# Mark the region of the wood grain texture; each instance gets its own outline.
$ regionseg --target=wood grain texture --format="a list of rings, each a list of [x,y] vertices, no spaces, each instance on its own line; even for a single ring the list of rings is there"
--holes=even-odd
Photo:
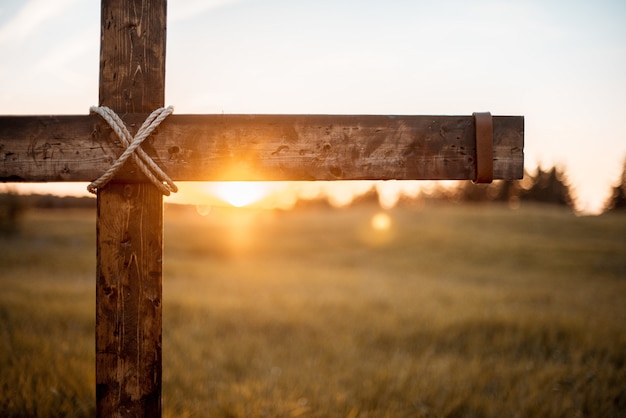
[[[99,90],[100,104],[113,108],[118,114],[150,112],[164,104],[166,24],[166,0],[103,0],[101,15],[101,36]]]
[[[475,125],[472,116],[197,115],[174,115],[166,120],[153,136],[144,143],[144,148],[174,180],[334,180],[367,179],[473,179],[476,175]],[[103,417],[161,417],[163,204],[161,195],[131,164],[127,164],[114,181],[98,190],[96,317],[96,379],[97,415]],[[150,112],[164,105],[166,21],[166,0],[102,0],[99,104],[114,109],[134,132]],[[0,116],[0,181],[25,182],[60,181],[91,181],[99,177],[123,151],[110,128],[97,116]],[[522,117],[494,117],[494,178],[517,179],[523,176],[524,121]]]
[[[163,203],[161,194],[152,184],[140,183],[127,184],[116,181],[98,189],[96,323],[96,382],[97,414],[101,417],[161,417],[162,367],[162,306]],[[112,108],[116,113],[135,112],[147,113],[163,105],[164,96],[166,0],[103,0],[101,20],[100,104]],[[31,155],[40,155],[41,146],[32,144]],[[55,154],[61,150],[52,145],[46,155]],[[84,149],[78,145],[74,152]]]
[[[473,179],[475,175],[475,124],[472,116],[371,116],[349,115],[170,115],[144,144],[144,148],[175,181],[246,180],[448,179]],[[121,146],[109,127],[95,115],[85,116],[66,116],[0,117],[0,180],[8,181],[90,181],[100,176],[122,152]],[[494,116],[494,146],[493,151],[494,179],[518,179],[523,176],[524,118],[520,116]],[[131,163],[117,176],[120,181],[144,181],[143,176]],[[148,114],[127,114],[122,117],[131,131],[137,130]]]
[[[97,201],[97,246],[98,250],[96,300],[96,382],[97,410],[99,416],[150,417],[160,416],[161,405],[162,315],[162,214],[154,208],[162,208],[162,194],[150,184],[132,184],[112,183],[100,192]]]

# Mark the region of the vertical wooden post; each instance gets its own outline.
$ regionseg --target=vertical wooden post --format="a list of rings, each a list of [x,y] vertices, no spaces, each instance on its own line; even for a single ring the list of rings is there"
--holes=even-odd
[[[122,183],[112,182],[98,190],[96,319],[96,392],[98,417],[160,417],[161,413],[162,270],[163,234],[163,203],[161,193],[150,183]],[[101,14],[100,104],[111,108],[121,116],[127,113],[149,113],[164,104],[166,20],[166,0],[103,0]]]

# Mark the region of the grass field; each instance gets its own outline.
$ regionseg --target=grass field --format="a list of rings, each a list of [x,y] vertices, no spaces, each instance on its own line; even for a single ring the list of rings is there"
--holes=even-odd
[[[188,209],[166,207],[165,236],[163,362],[163,411],[169,417],[626,417],[626,216],[577,217],[559,208],[531,206],[512,211],[500,206],[441,206],[389,210],[391,227],[376,231],[370,223],[378,208],[282,212],[214,209],[205,218]],[[95,214],[91,211],[29,211],[21,236],[0,239],[0,416],[94,416]]]

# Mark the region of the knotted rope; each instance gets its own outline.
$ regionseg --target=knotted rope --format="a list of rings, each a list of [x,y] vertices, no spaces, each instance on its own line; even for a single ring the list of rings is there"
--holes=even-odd
[[[120,156],[101,177],[91,183],[87,188],[88,191],[95,194],[97,188],[104,186],[114,177],[117,172],[132,154],[135,163],[151,182],[165,195],[178,191],[177,187],[172,180],[152,159],[140,146],[143,141],[156,129],[163,120],[173,112],[173,107],[171,106],[160,108],[152,112],[139,129],[134,138],[129,132],[124,123],[117,114],[107,107],[103,106],[91,106],[90,112],[99,114],[109,125],[118,136],[122,144],[126,149]]]

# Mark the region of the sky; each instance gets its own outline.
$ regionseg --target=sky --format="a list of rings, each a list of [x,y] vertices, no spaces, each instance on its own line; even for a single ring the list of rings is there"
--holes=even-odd
[[[497,115],[525,115],[525,166],[532,172],[539,165],[546,168],[556,165],[564,170],[577,198],[579,211],[597,213],[620,177],[626,155],[626,21],[626,0],[564,1],[542,0],[499,1],[397,0],[170,0],[168,4],[166,102],[179,114],[196,113],[415,114],[469,115],[480,110]],[[100,1],[94,0],[0,0],[0,114],[87,114],[90,106],[98,103]],[[86,184],[36,186],[47,192],[85,194]],[[388,182],[379,186],[381,191],[416,190],[415,182]],[[207,185],[185,185],[191,189],[212,190]]]

